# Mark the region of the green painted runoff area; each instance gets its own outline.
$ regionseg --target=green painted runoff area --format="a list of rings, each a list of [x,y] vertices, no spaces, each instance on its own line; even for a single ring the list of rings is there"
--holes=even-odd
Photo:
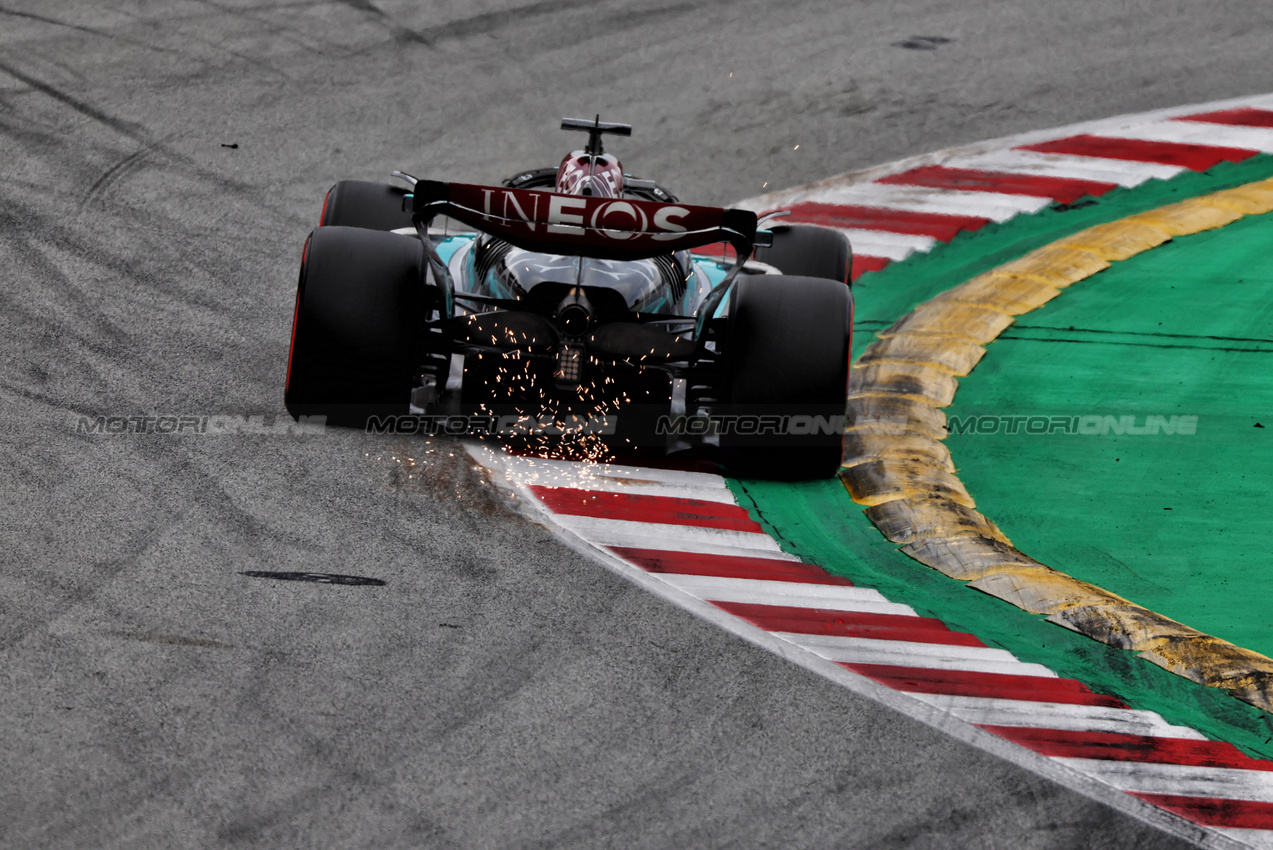
[[[1078,282],[1042,308],[1018,318],[1020,329],[1009,328],[967,378],[962,379],[947,424],[953,432],[946,438],[961,479],[978,504],[1016,547],[1046,564],[1199,630],[1273,657],[1273,569],[1270,569],[1269,542],[1273,541],[1273,214],[1247,217],[1221,229],[1179,238]],[[1021,423],[1008,434],[1003,416],[1059,417]],[[985,434],[950,427],[956,416],[973,420]],[[1196,423],[1176,418],[1175,434],[1164,433],[1172,417],[1196,417]],[[1025,434],[1021,425],[1053,433]]]
[[[1217,232],[1181,238],[1084,280],[1007,330],[960,388],[948,417],[1091,416],[1134,416],[1132,428],[1144,428],[1147,416],[1197,416],[1196,433],[1100,435],[1030,435],[1006,433],[953,434],[947,442],[978,507],[1030,556],[1235,643],[1268,653],[1261,643],[1236,639],[1235,626],[1212,627],[1140,592],[1148,590],[1186,602],[1221,624],[1237,624],[1236,605],[1255,607],[1257,600],[1206,604],[1199,588],[1208,582],[1259,598],[1255,574],[1247,585],[1229,562],[1242,553],[1241,570],[1258,574],[1261,533],[1269,528],[1258,500],[1270,466],[1266,434],[1273,438],[1273,394],[1260,384],[1259,364],[1273,352],[1267,329],[1270,268],[1255,246],[1242,260],[1210,256],[1245,238],[1264,240],[1263,257],[1270,256],[1273,216],[1247,218]],[[1102,692],[1265,758],[1273,758],[1273,715],[1025,612],[909,559],[872,526],[838,480],[800,483],[731,480],[729,486],[786,551],[960,629]],[[1263,156],[1060,206],[961,236],[946,246],[862,277],[856,284],[855,357],[883,329],[927,298],[1079,230],[1189,198],[1273,176],[1273,157]],[[1157,559],[1161,556],[1190,586],[1181,592]]]

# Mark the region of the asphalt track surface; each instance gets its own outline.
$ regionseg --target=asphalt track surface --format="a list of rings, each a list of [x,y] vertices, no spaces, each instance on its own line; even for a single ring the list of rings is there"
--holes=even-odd
[[[524,167],[553,163],[572,141],[555,129],[559,116],[597,114],[636,125],[633,139],[612,145],[630,171],[658,178],[689,202],[720,203],[937,148],[1104,116],[1273,90],[1267,55],[1273,12],[1266,2],[1039,2],[963,4],[683,3],[95,3],[0,3],[0,435],[4,488],[0,582],[0,845],[7,847],[711,847],[1178,847],[1153,828],[862,699],[659,600],[568,549],[513,510],[452,444],[339,432],[313,436],[77,435],[77,416],[279,414],[297,262],[324,190],[338,178],[378,178],[394,167],[442,179],[492,181]],[[379,579],[381,586],[254,578],[251,571],[336,574]]]

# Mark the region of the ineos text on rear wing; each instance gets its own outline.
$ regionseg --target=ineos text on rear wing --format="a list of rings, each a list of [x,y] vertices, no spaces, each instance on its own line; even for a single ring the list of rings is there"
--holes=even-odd
[[[418,225],[442,214],[527,250],[617,260],[640,260],[721,241],[732,243],[739,257],[748,257],[757,242],[757,217],[752,211],[635,200],[567,195],[553,192],[420,180],[409,203]]]

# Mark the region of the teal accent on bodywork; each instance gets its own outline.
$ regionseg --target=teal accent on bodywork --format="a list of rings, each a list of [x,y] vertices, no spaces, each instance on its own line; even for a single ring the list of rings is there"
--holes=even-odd
[[[688,283],[684,296],[674,311],[682,315],[693,315],[696,299],[703,292],[709,292],[723,281],[732,267],[732,263],[695,255],[693,259],[694,276],[701,275],[704,280],[702,284],[692,277]],[[475,241],[477,234],[463,233],[444,237],[434,243],[438,255],[448,267],[456,252]],[[462,279],[455,282],[459,290],[473,291],[463,286],[464,281],[472,281],[475,275],[474,255],[470,252],[464,261]],[[514,299],[513,293],[502,286],[498,278],[493,275],[485,282],[494,297]],[[716,307],[711,318],[720,318],[727,310],[728,298],[722,298]],[[666,301],[659,301],[650,312],[657,312],[666,305]]]
[[[695,263],[696,267],[704,272],[708,280],[708,287],[709,289],[717,285],[724,280],[731,265],[713,260],[695,257]]]
[[[455,252],[468,243],[474,241],[474,234],[465,234],[463,235],[451,236],[445,237],[440,241],[436,243],[436,249],[443,262],[449,264]]]
[[[727,297],[728,289],[719,292],[715,289],[727,278],[733,264],[695,257],[695,267],[702,270],[708,279],[708,292],[700,307],[708,307],[709,314],[698,313],[694,331],[694,339],[698,340],[702,337],[708,320],[721,317],[725,314],[728,301]],[[688,304],[683,311],[688,314],[692,312]]]

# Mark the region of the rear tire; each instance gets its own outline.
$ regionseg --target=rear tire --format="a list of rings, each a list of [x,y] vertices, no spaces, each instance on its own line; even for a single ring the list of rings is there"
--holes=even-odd
[[[320,226],[344,226],[386,231],[413,227],[411,213],[403,211],[402,206],[407,190],[391,185],[365,181],[341,181],[334,185],[326,195],[320,220]]]
[[[776,225],[771,228],[773,235],[773,246],[755,249],[755,258],[759,261],[775,267],[784,275],[823,278],[849,284],[851,268],[851,248],[847,237],[837,230],[809,225]]]
[[[727,429],[720,436],[722,462],[736,472],[755,477],[794,479],[826,478],[835,474],[841,465],[843,418],[846,406],[851,334],[852,296],[847,286],[828,279],[768,275],[739,278],[731,293],[728,324],[722,349],[722,412],[733,415],[734,426],[750,423],[744,429]]]
[[[406,415],[420,357],[427,302],[420,273],[424,259],[419,241],[403,236],[349,227],[319,227],[307,241],[300,273],[285,395],[286,408],[294,416],[326,416],[329,424],[364,427],[372,415]]]

